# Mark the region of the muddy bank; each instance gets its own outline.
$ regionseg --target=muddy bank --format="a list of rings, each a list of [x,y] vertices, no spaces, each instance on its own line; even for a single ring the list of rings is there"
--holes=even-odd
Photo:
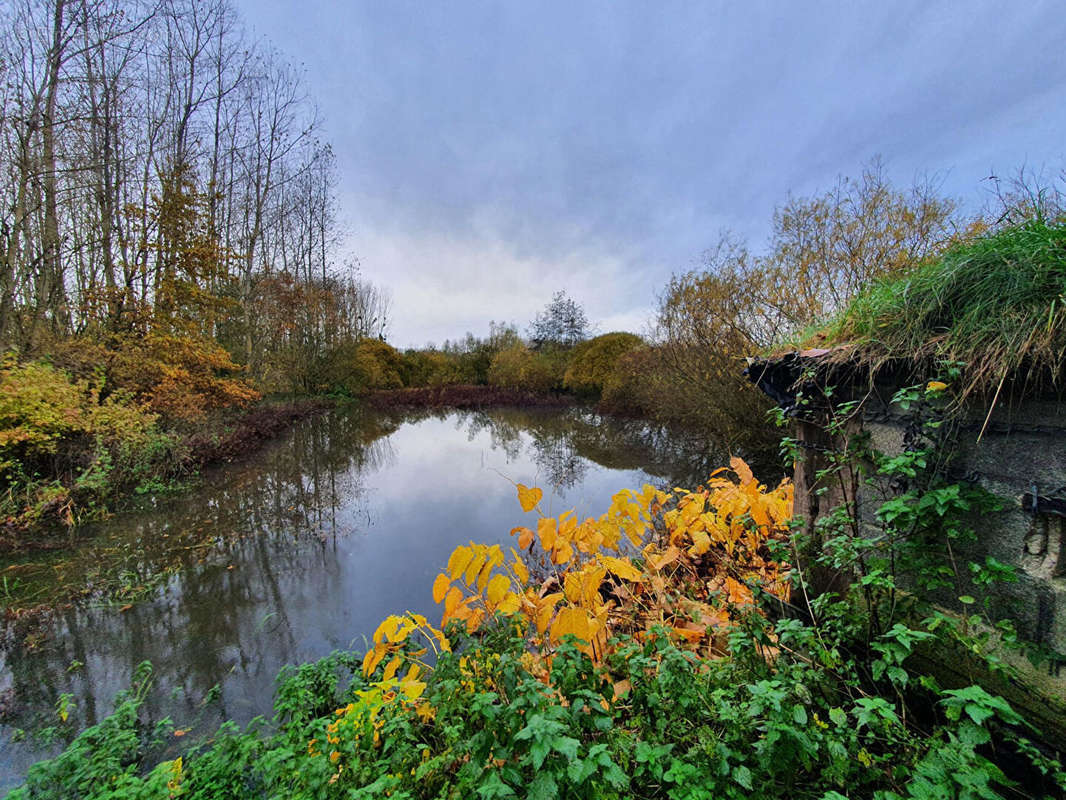
[[[446,385],[438,387],[425,387],[377,391],[368,396],[365,402],[375,409],[384,410],[399,408],[415,408],[476,410],[496,407],[563,408],[575,405],[577,401],[573,396],[556,393],[542,393],[489,386],[467,385]]]

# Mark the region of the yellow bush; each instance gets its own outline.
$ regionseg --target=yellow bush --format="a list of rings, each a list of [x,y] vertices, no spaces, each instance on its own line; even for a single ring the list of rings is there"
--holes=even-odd
[[[403,387],[404,358],[401,353],[386,343],[376,339],[365,339],[357,342],[348,342],[333,349],[326,357],[318,378],[319,384],[314,388],[356,396],[377,389],[394,389]]]
[[[597,395],[601,394],[623,355],[642,346],[643,340],[635,334],[623,332],[613,332],[582,342],[575,347],[564,377],[564,386],[577,393]]]
[[[558,359],[547,353],[536,353],[521,344],[515,344],[498,352],[493,358],[488,371],[488,380],[491,385],[507,388],[539,392],[546,392],[560,385],[562,376],[562,366]]]
[[[793,487],[786,479],[773,489],[759,483],[744,460],[733,458],[728,469],[719,469],[696,491],[662,492],[649,485],[638,491],[625,489],[615,495],[606,514],[580,520],[571,509],[556,517],[541,511],[542,490],[517,484],[518,500],[524,512],[538,512],[533,526],[512,529],[519,549],[473,543],[457,547],[432,586],[434,601],[443,607],[440,630],[419,615],[391,616],[378,628],[362,665],[368,678],[389,658],[383,679],[390,681],[405,665],[404,642],[417,631],[441,651],[451,647],[442,631],[451,621],[460,621],[471,633],[498,614],[523,616],[532,626],[531,663],[550,671],[552,651],[567,634],[577,637],[579,647],[601,664],[611,648],[612,635],[626,633],[645,640],[663,629],[683,646],[709,657],[724,653],[729,630],[746,614],[760,613],[760,597],[788,601],[791,589],[788,565],[777,560],[774,545],[788,539],[793,508]]]
[[[115,337],[107,347],[85,340],[71,340],[56,349],[56,362],[79,378],[87,378],[102,372],[105,393],[113,390],[128,391],[136,400],[146,402],[151,410],[170,419],[194,420],[213,410],[245,406],[259,399],[260,394],[241,377],[243,368],[234,362],[226,350],[211,340],[195,337],[150,333],[144,336]]]
[[[84,410],[87,386],[74,384],[66,375],[45,364],[34,363],[23,365],[8,363],[0,374],[0,451],[5,458],[20,453],[30,457],[56,452],[57,443],[66,436],[86,429],[86,422]]]

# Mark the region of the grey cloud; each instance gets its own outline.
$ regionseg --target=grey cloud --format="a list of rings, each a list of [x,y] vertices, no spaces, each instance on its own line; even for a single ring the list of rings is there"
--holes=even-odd
[[[817,191],[878,153],[901,184],[924,170],[945,174],[944,190],[978,204],[988,170],[1062,162],[1066,98],[1066,17],[1057,3],[656,3],[304,2],[243,1],[245,15],[264,33],[306,64],[311,90],[320,101],[341,166],[345,214],[356,232],[351,244],[371,277],[395,286],[395,306],[408,319],[394,330],[399,341],[419,342],[445,325],[440,308],[466,309],[472,296],[487,304],[482,320],[466,310],[449,335],[485,325],[504,306],[525,322],[543,300],[521,281],[538,280],[544,300],[565,282],[591,313],[622,320],[649,313],[653,292],[676,269],[686,268],[724,225],[759,241],[766,235],[773,207],[789,194]],[[437,281],[430,249],[446,241],[448,281]],[[432,298],[410,287],[434,287]]]

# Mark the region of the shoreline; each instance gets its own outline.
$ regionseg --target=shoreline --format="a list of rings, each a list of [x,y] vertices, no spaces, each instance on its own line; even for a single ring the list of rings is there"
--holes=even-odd
[[[201,469],[227,463],[248,457],[292,427],[296,422],[335,407],[337,403],[332,398],[308,397],[279,402],[263,402],[237,413],[229,419],[206,419],[189,432],[175,434],[181,456],[173,472],[159,476],[174,484],[173,493],[186,492],[185,482],[195,478]],[[94,521],[96,514],[103,519],[122,511],[129,505],[127,487],[115,487],[112,501],[91,516],[68,523],[57,514],[24,525],[10,519],[0,524],[0,556],[8,557],[51,552],[71,547],[71,531],[81,523]]]
[[[568,408],[579,404],[579,400],[572,395],[552,392],[545,393],[484,385],[448,384],[436,387],[417,387],[376,391],[361,400],[368,406],[377,410],[413,408],[472,410],[507,406],[531,408]]]

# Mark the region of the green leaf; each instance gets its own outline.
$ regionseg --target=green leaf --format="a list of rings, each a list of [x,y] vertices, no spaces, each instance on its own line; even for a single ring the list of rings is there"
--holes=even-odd
[[[576,739],[569,737],[560,737],[553,740],[551,744],[552,748],[566,758],[571,760],[576,758],[580,749],[580,742]]]
[[[500,798],[515,797],[516,793],[511,787],[504,783],[498,773],[492,771],[488,777],[477,789],[477,794],[484,800],[493,800],[493,798]]]
[[[749,768],[743,765],[740,765],[732,770],[732,777],[734,781],[749,791],[753,790],[752,776]]]
[[[593,759],[581,759],[571,761],[567,767],[567,775],[571,782],[575,784],[583,783],[586,779],[596,772],[598,765]]]
[[[529,785],[526,797],[530,800],[555,800],[559,797],[558,786],[554,776],[548,772],[540,772]]]

